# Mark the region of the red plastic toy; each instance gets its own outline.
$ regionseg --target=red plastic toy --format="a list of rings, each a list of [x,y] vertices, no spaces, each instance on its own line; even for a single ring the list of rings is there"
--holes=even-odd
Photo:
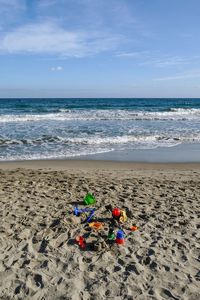
[[[86,247],[85,240],[82,236],[78,236],[77,238],[76,236],[76,241],[79,246],[83,249]]]
[[[120,209],[118,208],[114,208],[112,211],[112,213],[113,217],[117,218],[120,217],[121,213]]]
[[[118,230],[115,241],[117,244],[124,244],[125,242],[124,236],[124,232],[122,230]]]
[[[125,243],[125,239],[122,239],[116,238],[115,241],[117,244],[124,244]]]

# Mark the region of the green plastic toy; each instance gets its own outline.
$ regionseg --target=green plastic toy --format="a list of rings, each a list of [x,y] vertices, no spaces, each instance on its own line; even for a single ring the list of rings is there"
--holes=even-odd
[[[115,234],[113,229],[110,229],[108,235],[108,239],[110,240],[114,240],[115,238]]]
[[[96,199],[95,198],[92,194],[88,193],[85,197],[84,200],[84,204],[87,205],[91,205],[96,203]]]
[[[109,235],[108,233],[108,239],[110,240],[114,240],[115,238],[115,234],[114,233],[110,233]]]

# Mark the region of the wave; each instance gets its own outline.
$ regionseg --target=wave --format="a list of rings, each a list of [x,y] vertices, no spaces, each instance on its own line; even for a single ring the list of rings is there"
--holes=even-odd
[[[176,136],[172,137],[165,135],[161,136],[157,135],[142,136],[124,135],[123,136],[103,137],[95,136],[95,135],[88,137],[71,137],[71,138],[56,136],[43,136],[39,138],[31,139],[32,138],[24,139],[16,139],[0,138],[0,146],[25,145],[49,145],[53,144],[58,145],[91,145],[96,146],[100,145],[135,144],[143,144],[148,146],[152,144],[161,145],[161,144],[166,145],[176,145],[183,142],[192,143],[200,141],[200,133],[198,136],[197,134],[193,136],[192,135],[188,136]]]
[[[172,108],[168,111],[156,111],[152,112],[148,111],[126,110],[76,110],[62,109],[56,113],[48,113],[34,114],[0,115],[0,123],[13,122],[26,122],[49,121],[64,121],[83,120],[87,121],[98,120],[122,120],[120,121],[129,120],[176,120],[174,121],[200,119],[200,109],[194,109]]]
[[[126,151],[137,149],[154,149],[160,147],[171,147],[186,143],[196,143],[200,142],[200,132],[199,135],[193,136],[176,136],[172,137],[165,135],[160,135],[138,136],[128,135],[108,137],[93,136],[87,137],[79,137],[69,138],[51,135],[38,138],[22,139],[8,139],[0,138],[0,161],[12,160],[51,159],[55,158],[59,159],[70,157],[75,157],[94,154],[110,152],[116,150],[128,150]]]

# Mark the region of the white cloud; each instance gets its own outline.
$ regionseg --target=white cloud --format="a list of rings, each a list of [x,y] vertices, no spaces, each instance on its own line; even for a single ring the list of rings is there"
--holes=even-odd
[[[12,31],[4,33],[0,37],[0,54],[11,53],[43,54],[51,54],[68,57],[81,57],[95,54],[113,49],[121,42],[122,36],[115,36],[99,32],[91,32],[69,31],[61,27],[55,23],[49,22],[45,22],[43,23],[31,24],[20,27]]]
[[[162,77],[153,79],[156,81],[167,81],[174,80],[187,79],[196,78],[200,78],[200,70],[189,70],[189,71],[177,74],[170,76]]]
[[[152,59],[145,61],[139,64],[142,65],[151,65],[155,67],[164,67],[180,65],[187,64],[190,62],[190,58],[184,57],[180,57],[177,56],[173,57],[164,57],[156,59]]]
[[[53,67],[52,66],[51,71],[55,72],[53,71],[62,71],[63,69],[63,67],[59,66],[55,66],[57,67]]]
[[[144,56],[142,55],[145,55],[149,52],[145,51],[140,51],[142,52],[124,52],[116,54],[117,57],[125,57],[130,58],[128,57],[132,58],[137,57],[139,58]]]
[[[200,57],[199,55],[187,56],[175,56],[164,54],[162,55],[158,53],[151,53],[148,51],[141,51],[139,52],[123,52],[116,54],[117,57],[128,58],[134,58],[138,60],[138,65],[141,66],[148,66],[156,68],[164,68],[189,65],[194,64],[196,64],[195,65],[200,62]]]

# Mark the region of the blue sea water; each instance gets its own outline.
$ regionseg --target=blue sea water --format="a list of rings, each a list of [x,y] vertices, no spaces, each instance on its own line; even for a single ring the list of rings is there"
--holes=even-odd
[[[115,150],[152,149],[160,147],[171,147],[181,144],[196,144],[200,143],[200,99],[118,99],[0,99],[0,161],[28,159],[65,158],[93,154],[110,152]]]

